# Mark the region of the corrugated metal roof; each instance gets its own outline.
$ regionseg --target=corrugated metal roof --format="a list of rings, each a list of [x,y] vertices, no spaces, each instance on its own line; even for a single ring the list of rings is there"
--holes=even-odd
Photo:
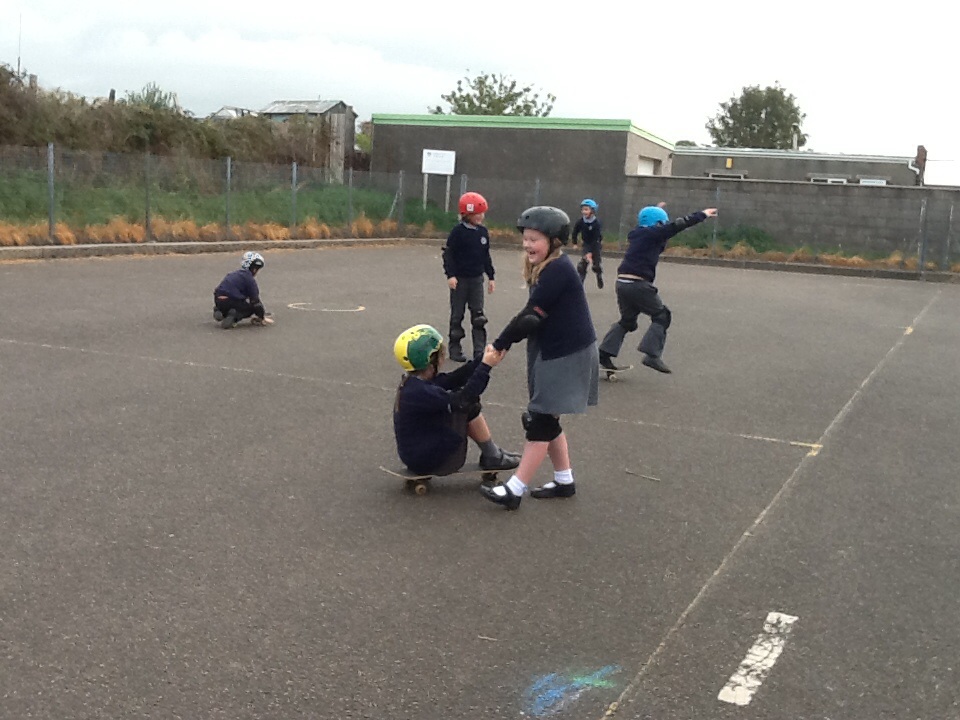
[[[227,119],[233,119],[245,116],[256,116],[258,112],[244,108],[233,106],[224,106],[217,111],[209,116],[210,118]]]
[[[343,101],[335,100],[311,100],[306,101],[275,101],[259,111],[262,115],[298,115],[302,114],[323,115],[338,105]]]

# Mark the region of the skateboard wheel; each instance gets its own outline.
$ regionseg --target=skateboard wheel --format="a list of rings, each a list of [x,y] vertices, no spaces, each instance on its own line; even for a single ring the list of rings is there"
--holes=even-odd
[[[416,495],[421,496],[425,495],[428,490],[428,485],[424,482],[416,482],[413,486],[414,491]]]
[[[497,479],[497,472],[486,472],[481,474],[481,479],[483,483],[496,483]]]

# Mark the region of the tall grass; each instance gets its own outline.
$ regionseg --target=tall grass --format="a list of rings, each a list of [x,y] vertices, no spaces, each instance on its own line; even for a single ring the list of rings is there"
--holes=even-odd
[[[366,223],[385,228],[384,221],[396,220],[397,211],[392,193],[338,185],[309,184],[298,188],[296,195],[296,225],[350,229],[351,224],[370,237],[373,233]],[[54,214],[56,221],[77,231],[90,227],[119,227],[116,223],[145,224],[148,188],[121,184],[98,187],[85,183],[61,181],[55,188]],[[207,194],[179,189],[167,189],[153,183],[149,190],[150,217],[172,223],[190,221],[200,228],[227,224],[227,193]],[[273,187],[238,190],[229,193],[229,221],[231,225],[264,225],[291,226],[294,219],[294,198],[290,187]],[[0,222],[20,226],[44,224],[48,219],[48,191],[45,174],[34,172],[0,179]],[[448,228],[457,222],[457,215],[429,204],[425,210],[419,200],[408,200],[404,205],[404,222],[421,226],[431,223],[437,228]]]

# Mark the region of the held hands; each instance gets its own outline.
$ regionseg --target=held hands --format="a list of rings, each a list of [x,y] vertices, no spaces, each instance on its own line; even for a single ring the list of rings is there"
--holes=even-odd
[[[455,277],[452,277],[448,278],[448,287],[452,290],[456,290],[458,283],[457,278]]]
[[[705,215],[709,218],[717,216],[718,212],[716,208],[707,208],[703,210]]]
[[[493,294],[495,289],[495,283],[492,279],[488,281],[488,294]]]
[[[482,362],[492,368],[497,366],[502,361],[505,356],[507,351],[499,351],[494,348],[492,344],[488,344],[484,351]]]

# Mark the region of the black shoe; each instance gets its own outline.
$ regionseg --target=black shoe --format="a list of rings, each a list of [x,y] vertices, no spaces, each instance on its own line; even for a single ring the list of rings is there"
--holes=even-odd
[[[599,362],[600,366],[606,370],[617,371],[622,369],[615,365],[612,358],[614,357],[602,351],[599,354]]]
[[[510,510],[515,510],[519,508],[523,496],[514,495],[506,485],[502,483],[494,486],[480,485],[480,493],[487,499],[495,503],[503,506]],[[502,488],[506,492],[502,495],[494,491],[498,488]]]
[[[563,498],[572,497],[576,492],[575,483],[563,484],[552,482],[536,488],[531,491],[531,496],[538,499],[551,498]]]
[[[602,276],[603,275],[597,274],[597,285],[598,289],[603,289],[604,285],[604,282]]]
[[[449,357],[451,361],[461,363],[467,362],[467,358],[463,354],[461,350],[457,349],[451,351]]]
[[[234,309],[230,309],[226,315],[223,318],[221,322],[221,327],[224,329],[230,329],[234,327],[239,321],[238,316],[237,318],[238,312]]]
[[[516,468],[520,462],[520,455],[510,453],[501,449],[497,456],[486,458],[481,455],[479,465],[481,469],[490,471],[509,470]]]
[[[646,354],[642,360],[642,364],[664,373],[668,374],[672,372],[665,364],[660,357],[654,357]]]

